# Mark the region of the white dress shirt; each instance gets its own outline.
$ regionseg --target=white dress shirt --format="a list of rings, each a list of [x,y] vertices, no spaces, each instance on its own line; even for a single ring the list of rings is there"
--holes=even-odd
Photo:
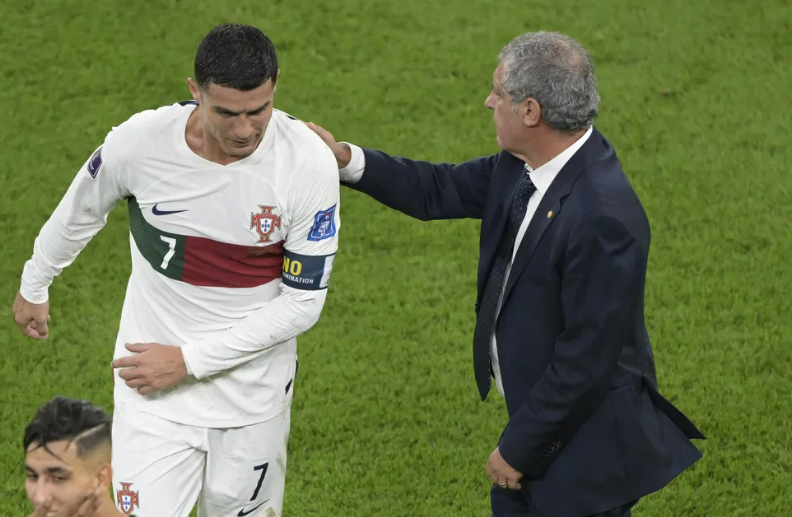
[[[504,290],[508,280],[511,264],[539,204],[555,178],[562,168],[583,145],[594,130],[590,127],[583,136],[554,158],[533,171],[527,164],[525,166],[536,189],[529,200],[525,216],[517,234],[511,261],[508,266],[504,282]],[[365,166],[365,156],[361,148],[355,145],[344,142],[351,149],[351,159],[347,167],[340,169],[340,178],[343,183],[353,184],[360,180],[364,172]],[[490,351],[491,361],[497,388],[500,394],[504,396],[504,392],[498,358],[496,337],[493,331]],[[498,309],[499,313],[503,295],[502,290]]]

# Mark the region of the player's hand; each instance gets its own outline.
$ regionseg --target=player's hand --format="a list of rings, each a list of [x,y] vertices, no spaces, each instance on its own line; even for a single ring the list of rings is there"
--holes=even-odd
[[[50,321],[49,310],[49,303],[45,302],[41,304],[29,303],[18,291],[13,306],[14,319],[21,332],[26,336],[35,339],[44,340],[49,336],[48,323]]]
[[[76,500],[63,506],[59,511],[54,514],[54,517],[92,517],[101,503],[100,494],[96,492],[90,492],[82,496]],[[49,515],[51,504],[51,499],[35,508],[35,511],[28,517],[45,517]]]
[[[486,468],[487,475],[489,476],[493,484],[496,484],[502,488],[507,489],[517,490],[521,488],[519,481],[523,474],[510,466],[503,458],[497,448],[496,448],[489,458]]]
[[[337,143],[331,133],[317,124],[310,122],[305,124],[318,135],[332,151],[337,161],[338,167],[340,169],[345,168],[349,163],[351,159],[351,150],[347,145]]]
[[[119,377],[126,381],[127,386],[134,388],[142,395],[149,395],[176,385],[188,375],[181,348],[157,343],[138,343],[136,344],[126,344],[126,348],[137,355],[115,359],[112,363],[112,368],[123,368],[119,373]]]

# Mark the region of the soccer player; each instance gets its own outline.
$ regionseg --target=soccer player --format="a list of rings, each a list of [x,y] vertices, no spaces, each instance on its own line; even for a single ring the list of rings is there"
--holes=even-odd
[[[296,337],[314,325],[320,316],[338,243],[339,217],[339,187],[335,157],[322,140],[300,121],[272,107],[279,70],[274,45],[260,30],[249,26],[230,24],[215,27],[200,43],[189,88],[194,100],[139,113],[111,131],[85,164],[35,241],[32,257],[25,265],[14,309],[16,322],[25,335],[40,339],[48,336],[48,286],[105,224],[106,216],[118,200],[128,200],[132,268],[116,340],[113,433],[114,489],[136,493],[135,512],[141,517],[186,517],[197,500],[200,516],[279,516],[282,508],[293,383],[297,368]]]
[[[122,517],[109,496],[112,481],[111,454],[111,425],[107,413],[86,401],[55,397],[38,409],[34,417],[25,430],[23,443],[25,451],[26,493],[35,510],[31,517]]]

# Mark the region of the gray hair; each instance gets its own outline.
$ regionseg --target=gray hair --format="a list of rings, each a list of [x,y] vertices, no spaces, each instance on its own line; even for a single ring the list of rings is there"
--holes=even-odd
[[[540,105],[542,117],[551,128],[566,132],[573,132],[590,126],[597,113],[599,98],[593,62],[585,48],[572,38],[553,32],[536,32],[525,34],[516,38],[503,48],[499,56],[504,69],[502,88],[511,99],[511,106],[513,110],[527,98],[533,98]]]

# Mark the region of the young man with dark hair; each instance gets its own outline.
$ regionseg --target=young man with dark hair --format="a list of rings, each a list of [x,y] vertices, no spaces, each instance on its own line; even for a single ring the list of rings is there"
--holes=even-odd
[[[25,430],[23,443],[25,454],[26,492],[35,509],[31,517],[119,517],[123,515],[118,511],[109,495],[112,482],[111,451],[111,422],[103,410],[85,401],[56,397],[40,407]]]
[[[85,164],[35,242],[33,256],[24,267],[21,288],[14,305],[15,321],[26,336],[43,340],[48,334],[48,286],[104,225],[109,212],[118,200],[128,200],[132,266],[112,364],[116,370],[113,445],[114,487],[119,494],[133,495],[139,517],[187,517],[197,499],[200,516],[281,515],[291,401],[297,364],[296,337],[313,326],[320,316],[338,243],[339,187],[335,158],[319,137],[301,122],[272,107],[279,70],[274,45],[258,28],[231,24],[216,27],[202,40],[195,58],[194,78],[187,81],[194,100],[138,113],[112,131]]]

